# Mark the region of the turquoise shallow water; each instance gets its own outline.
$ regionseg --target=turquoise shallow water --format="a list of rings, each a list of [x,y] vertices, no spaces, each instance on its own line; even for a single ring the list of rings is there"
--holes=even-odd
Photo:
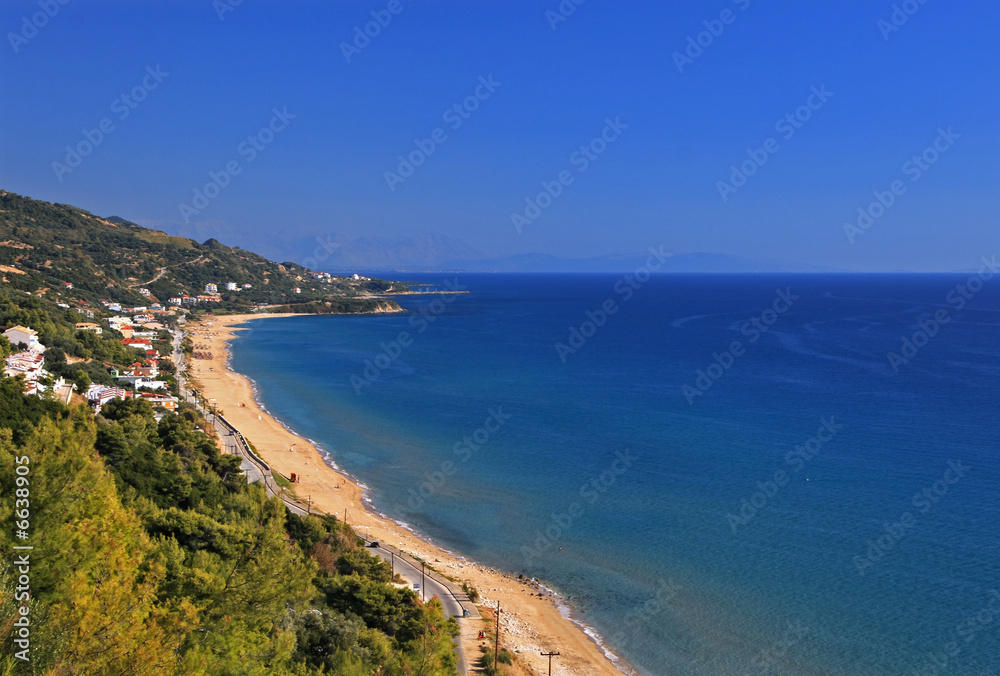
[[[250,322],[252,330],[234,344],[233,365],[258,383],[263,404],[286,424],[328,450],[335,462],[367,484],[374,506],[467,557],[543,580],[566,596],[588,624],[644,674],[967,675],[1000,674],[1000,481],[996,380],[1000,372],[1000,279],[956,291],[969,275],[661,276],[641,283],[612,275],[440,275],[419,277],[441,289],[447,279],[469,288],[470,295],[408,297],[409,315],[272,319]],[[904,336],[921,346],[902,353]]]

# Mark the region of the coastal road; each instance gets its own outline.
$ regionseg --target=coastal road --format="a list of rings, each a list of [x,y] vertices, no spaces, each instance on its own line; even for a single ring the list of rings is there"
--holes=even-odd
[[[441,602],[446,614],[463,622],[465,609],[449,588],[429,575],[422,575],[421,567],[403,558],[395,551],[381,547],[368,547],[369,551],[377,555],[384,560],[393,564],[394,571],[406,580],[415,591],[423,598],[432,598],[436,596]],[[458,656],[458,673],[464,676],[469,671],[464,650],[461,647],[460,636],[455,638],[456,651]],[[466,599],[466,605],[474,609],[473,604]],[[413,585],[421,585],[415,589]]]
[[[393,564],[394,570],[409,583],[411,589],[415,585],[424,585],[418,592],[425,598],[437,597],[442,603],[445,613],[462,622],[480,618],[479,612],[460,588],[437,579],[429,570],[423,576],[419,564],[395,549],[380,546],[368,548],[372,553]],[[201,408],[186,386],[186,382],[182,375],[183,355],[181,346],[184,332],[173,332],[174,362],[177,367],[177,378],[180,392],[184,400],[195,404],[208,420],[212,421],[221,439],[225,445],[238,451],[242,461],[241,470],[245,471],[249,483],[261,481],[269,495],[281,497],[290,510],[301,516],[307,512],[298,505],[292,503],[283,496],[271,477],[265,474],[264,469],[250,460],[253,456],[241,434],[222,419]],[[458,674],[465,676],[468,672],[468,665],[459,635],[454,641],[458,658]],[[464,616],[468,609],[469,617]]]
[[[177,370],[177,377],[180,393],[184,400],[195,405],[213,425],[227,452],[240,455],[241,461],[241,468],[250,483],[262,482],[267,494],[272,497],[279,497],[292,512],[300,516],[305,516],[308,510],[297,503],[284,496],[283,492],[270,475],[269,469],[263,462],[255,457],[239,431],[211,412],[201,407],[186,386],[186,382],[182,374],[183,357],[181,344],[185,333],[179,331],[173,333],[173,357]]]

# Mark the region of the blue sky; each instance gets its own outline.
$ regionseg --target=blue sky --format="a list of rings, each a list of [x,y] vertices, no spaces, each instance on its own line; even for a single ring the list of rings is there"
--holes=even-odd
[[[878,1],[810,2],[565,2],[550,1],[470,2],[427,0],[300,2],[213,0],[121,1],[6,0],[1,7],[0,187],[36,198],[66,203],[202,240],[212,237],[282,259],[304,259],[330,233],[392,237],[431,231],[457,237],[490,255],[542,252],[571,257],[634,252],[661,245],[678,252],[705,251],[851,270],[953,270],[974,267],[981,256],[1000,252],[999,40],[1000,8],[994,1],[898,3]],[[433,141],[433,152],[401,182],[385,174],[400,171],[399,155],[420,157]],[[386,24],[345,58],[343,45],[380,16]],[[534,212],[524,201],[543,192],[543,182],[559,195]],[[197,204],[194,193],[213,179],[224,185],[213,198]],[[868,207],[896,181],[900,190],[886,209]],[[84,150],[102,138],[73,168],[66,146]],[[903,165],[937,143],[917,171]],[[730,167],[744,165],[753,172],[740,186]],[[775,124],[799,110],[796,127]],[[511,214],[534,216],[516,228]]]

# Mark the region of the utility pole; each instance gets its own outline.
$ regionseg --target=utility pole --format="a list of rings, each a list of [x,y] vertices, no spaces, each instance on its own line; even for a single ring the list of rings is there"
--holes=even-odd
[[[495,644],[494,666],[494,670],[496,670],[498,666],[498,652],[499,648],[500,626],[500,621],[501,607],[498,599],[497,606],[496,621]]]
[[[552,652],[546,653],[542,652],[541,656],[548,656],[548,672],[549,676],[551,676],[551,669],[552,657],[560,655],[560,652]]]

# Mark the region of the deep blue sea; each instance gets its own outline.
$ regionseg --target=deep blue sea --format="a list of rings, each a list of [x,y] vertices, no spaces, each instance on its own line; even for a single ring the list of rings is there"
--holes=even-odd
[[[367,484],[374,507],[462,555],[543,581],[569,599],[585,623],[644,674],[696,676],[779,674],[783,676],[994,676],[1000,672],[1000,396],[1000,281],[973,275],[666,275],[640,279],[621,275],[406,275],[400,279],[428,283],[432,292],[456,284],[471,293],[404,297],[408,315],[304,317],[260,320],[234,346],[233,366],[256,381],[265,406],[288,426],[327,449],[337,465]]]

